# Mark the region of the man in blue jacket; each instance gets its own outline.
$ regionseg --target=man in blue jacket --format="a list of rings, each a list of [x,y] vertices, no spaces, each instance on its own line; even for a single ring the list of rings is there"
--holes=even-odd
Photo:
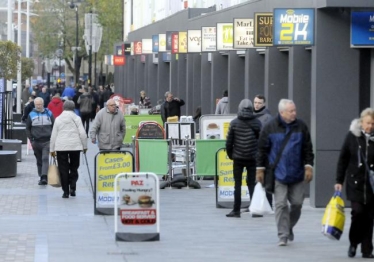
[[[291,136],[283,150],[281,157],[275,169],[275,184],[274,191],[275,213],[279,239],[278,246],[286,246],[288,241],[294,241],[293,229],[301,215],[301,210],[304,199],[304,190],[305,184],[310,182],[313,177],[314,154],[309,131],[305,123],[296,118],[296,106],[292,100],[285,99],[281,99],[278,106],[279,114],[265,125],[260,134],[256,164],[256,180],[264,184],[264,174],[266,162],[273,164],[287,134],[292,131]],[[289,209],[288,200],[291,204]]]
[[[39,185],[47,185],[47,176],[49,165],[49,159],[50,139],[54,122],[54,118],[52,112],[48,109],[44,107],[44,102],[42,98],[38,97],[34,100],[35,107],[30,113],[27,118],[26,123],[26,134],[32,145],[35,157],[37,161],[38,174],[40,178]]]

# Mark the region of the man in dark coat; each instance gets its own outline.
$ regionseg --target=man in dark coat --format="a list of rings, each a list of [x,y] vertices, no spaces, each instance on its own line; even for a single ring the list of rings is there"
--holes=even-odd
[[[252,102],[248,99],[244,99],[239,103],[238,113],[238,117],[231,121],[226,141],[226,149],[228,157],[233,161],[233,171],[235,183],[234,192],[234,206],[232,211],[225,216],[230,217],[240,217],[242,182],[242,175],[244,167],[247,169],[247,178],[246,180],[251,200],[252,198],[255,185],[256,164],[257,142],[261,128],[261,123],[253,114]]]
[[[163,122],[166,122],[168,117],[178,116],[178,120],[179,120],[181,115],[181,111],[180,107],[184,105],[185,103],[183,100],[176,97],[174,98],[173,94],[170,91],[166,96],[166,100],[162,109],[163,110],[162,115]]]
[[[263,128],[260,135],[258,146],[258,151],[256,161],[257,166],[256,171],[256,180],[263,184],[266,164],[273,165],[285,138],[290,132],[290,137],[282,153],[279,161],[274,170],[275,180],[274,192],[275,214],[279,239],[278,246],[286,246],[288,241],[294,241],[293,228],[298,221],[301,215],[301,210],[304,199],[304,191],[305,185],[311,181],[313,177],[313,169],[314,159],[313,148],[309,131],[305,123],[301,120],[296,118],[296,107],[293,101],[288,99],[281,99],[278,106],[279,114],[268,122]]]

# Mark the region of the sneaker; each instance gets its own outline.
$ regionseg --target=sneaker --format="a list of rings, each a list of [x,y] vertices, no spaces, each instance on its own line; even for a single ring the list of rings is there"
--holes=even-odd
[[[292,228],[291,228],[289,233],[289,237],[288,238],[291,243],[294,239],[294,236]]]
[[[47,180],[47,176],[46,175],[42,175],[40,180],[38,184],[39,185],[47,185],[48,184]]]
[[[278,241],[278,246],[286,246],[287,244],[287,238],[280,238],[279,243]]]
[[[233,217],[240,218],[240,211],[232,211],[228,214],[226,214],[226,217]]]

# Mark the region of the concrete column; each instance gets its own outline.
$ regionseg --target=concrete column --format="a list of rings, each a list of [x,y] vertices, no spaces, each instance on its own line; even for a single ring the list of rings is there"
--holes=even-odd
[[[193,65],[193,82],[192,103],[192,107],[187,109],[187,115],[189,115],[193,116],[198,106],[201,106],[201,100],[202,102],[201,95],[201,59],[202,59],[200,54],[195,54],[194,56]]]
[[[209,57],[211,56],[206,53],[202,53],[201,56],[201,97],[203,102],[201,104],[201,109],[202,115],[207,114],[212,114],[214,113],[211,109],[213,105],[212,88],[212,80],[211,76],[212,76],[211,72],[212,70],[211,61],[208,61],[208,55]]]
[[[232,114],[236,114],[238,111],[238,106],[241,100],[245,98],[244,91],[244,79],[245,71],[244,73],[245,65],[245,57],[239,57],[236,51],[230,51],[228,58],[228,80],[229,102],[229,112]]]
[[[311,51],[305,50],[305,46],[295,46],[290,48],[289,53],[289,98],[295,102],[297,109],[297,117],[303,120],[310,128],[310,124],[311,92]]]
[[[158,95],[164,98],[164,96],[165,92],[169,90],[170,82],[170,77],[169,79],[170,73],[170,66],[169,62],[166,62],[162,61],[162,56],[161,59],[159,57],[158,70],[158,74],[157,78],[158,82],[157,90]]]
[[[265,77],[264,81],[265,85],[265,94],[264,94],[267,99],[267,105],[273,115],[278,112],[278,104],[281,98],[289,98],[288,89],[288,52],[283,52],[279,51],[277,47],[269,47],[265,52]]]
[[[360,55],[358,50],[350,48],[349,42],[350,36],[350,16],[342,13],[337,10],[318,10],[317,8],[316,13],[315,32],[318,32],[315,39],[315,45],[312,50],[312,62],[311,87],[312,91],[311,104],[311,132],[315,153],[315,167],[314,172],[315,176],[312,182],[310,196],[310,202],[313,207],[325,207],[334,192],[335,177],[338,158],[342,144],[349,128],[351,121],[359,116],[360,72]]]
[[[157,105],[157,101],[163,97],[158,96],[157,91],[157,72],[158,68],[157,64],[154,64],[153,61],[153,57],[151,54],[148,60],[147,58],[147,70],[148,72],[146,78],[147,76],[147,81],[146,79],[147,85],[146,90],[145,90],[148,96],[151,99],[152,105],[153,106]]]
[[[211,77],[212,93],[211,97],[213,98],[212,104],[210,109],[212,113],[214,113],[216,108],[216,99],[218,99],[222,98],[223,91],[228,89],[228,56],[226,55],[222,55],[222,54],[218,52],[214,52],[213,54],[212,52],[212,68],[211,72],[212,76]]]
[[[179,54],[178,63],[178,74],[177,91],[175,92],[175,96],[179,97],[179,98],[184,100],[186,103],[187,99],[187,72],[187,54]],[[181,107],[181,114],[185,115],[186,110],[186,106]]]
[[[264,82],[265,60],[265,55],[260,53],[254,49],[249,49],[246,51],[245,64],[245,97],[247,97],[253,102],[254,97],[258,94],[264,94]]]

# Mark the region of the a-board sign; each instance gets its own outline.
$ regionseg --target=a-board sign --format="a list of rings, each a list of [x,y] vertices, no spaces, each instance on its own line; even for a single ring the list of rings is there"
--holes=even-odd
[[[228,158],[225,148],[222,148],[217,151],[216,156],[216,208],[232,208],[234,203],[234,187],[235,185],[233,171],[233,161]],[[241,197],[242,201],[241,204],[241,208],[249,207],[250,196],[246,182],[247,172],[248,171],[244,170],[242,177]]]
[[[159,178],[153,173],[142,173],[122,173],[117,175],[115,179],[115,183],[117,186],[115,189],[115,193],[120,197],[115,200],[115,232],[117,241],[156,241],[160,239],[159,189]]]
[[[162,126],[155,122],[144,122],[138,129],[137,131],[136,138],[145,139],[164,139],[165,135],[164,134],[164,130],[162,127]]]
[[[114,188],[114,180],[117,174],[127,172],[134,172],[134,158],[131,152],[125,151],[100,151],[95,158],[95,199],[94,214],[114,215],[114,203],[115,197]]]

